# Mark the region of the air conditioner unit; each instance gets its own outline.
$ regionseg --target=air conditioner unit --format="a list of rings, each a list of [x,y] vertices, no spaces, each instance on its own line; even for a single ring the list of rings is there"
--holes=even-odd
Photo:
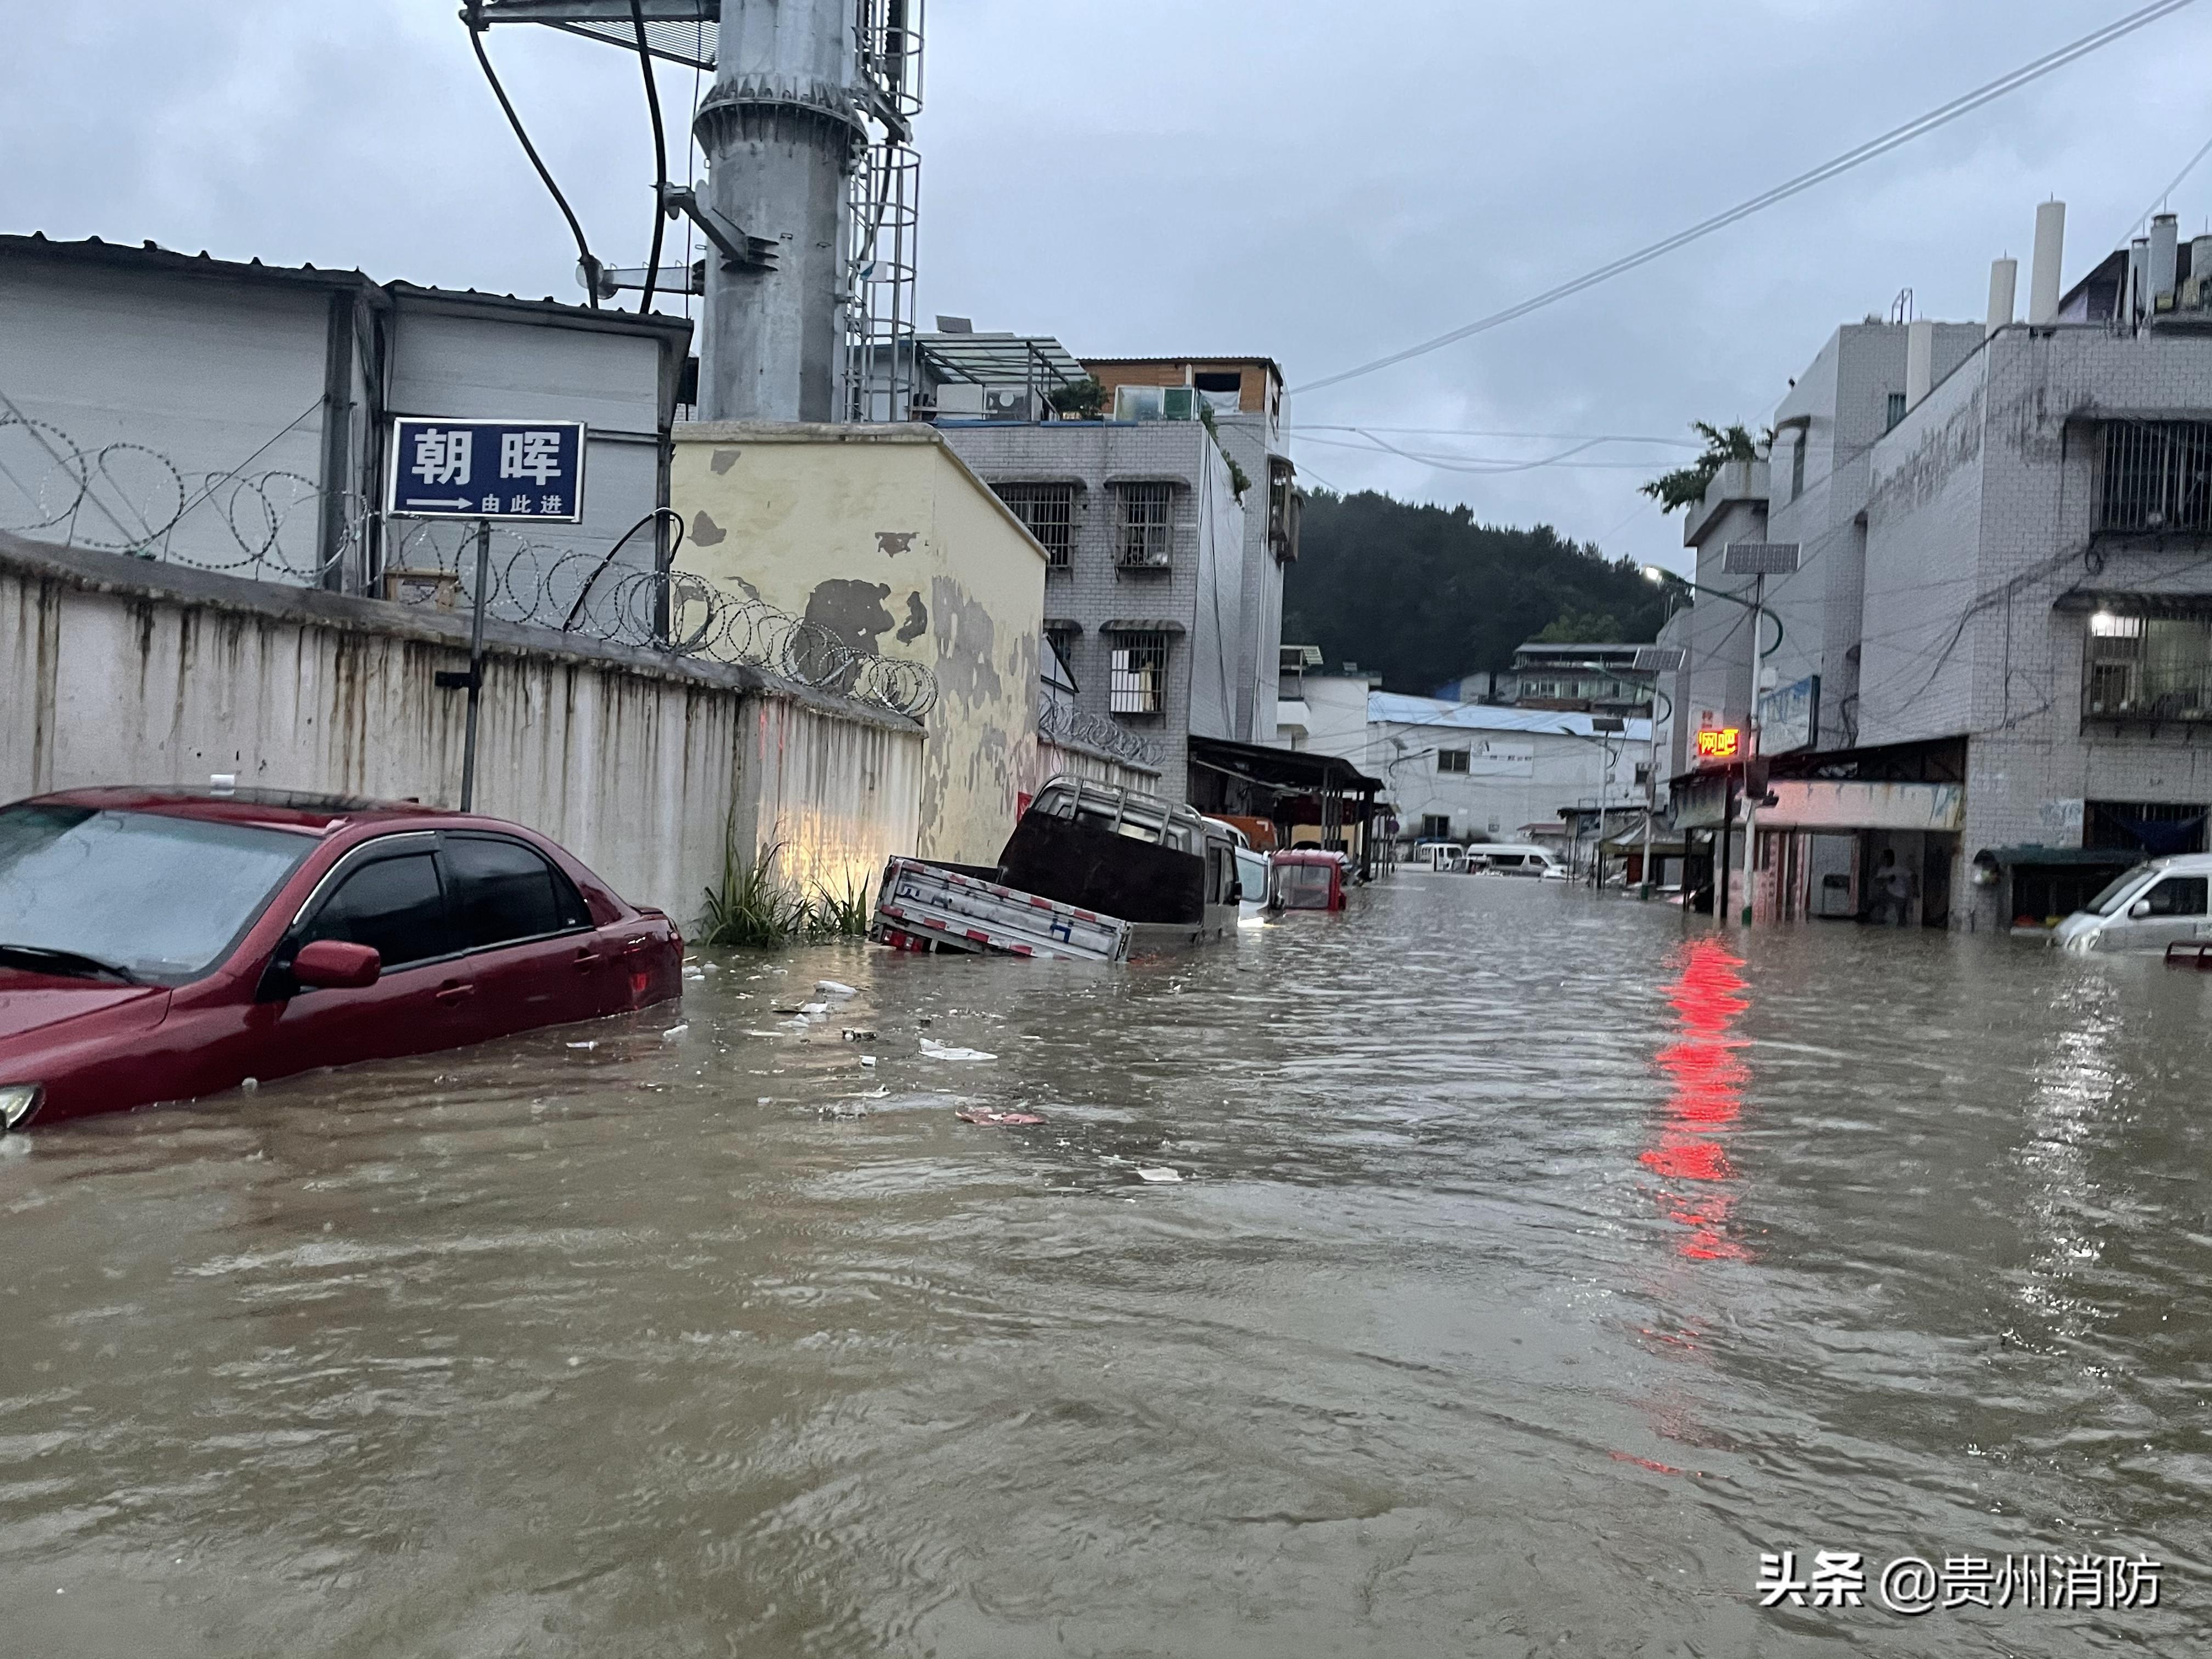
[[[986,420],[1019,422],[1029,422],[1035,420],[1035,402],[1030,390],[1026,386],[983,387],[983,416]]]

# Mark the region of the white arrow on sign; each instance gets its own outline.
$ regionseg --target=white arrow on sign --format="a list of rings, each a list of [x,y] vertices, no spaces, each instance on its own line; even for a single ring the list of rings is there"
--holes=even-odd
[[[405,507],[428,507],[465,508],[473,504],[469,498],[449,500],[418,498],[404,498],[403,504]]]

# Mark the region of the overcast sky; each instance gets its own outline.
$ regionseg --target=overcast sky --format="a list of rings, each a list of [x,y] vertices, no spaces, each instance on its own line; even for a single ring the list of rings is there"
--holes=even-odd
[[[929,15],[921,309],[1059,336],[1077,354],[1269,354],[1297,386],[1444,331],[1686,226],[2136,9],[2141,0],[932,0]],[[1600,445],[1567,464],[1501,473],[1486,462],[1542,459],[1570,446],[1545,434],[1680,439],[1692,419],[1761,422],[1837,323],[1885,313],[1908,286],[1923,316],[1978,320],[1993,256],[2020,256],[2024,307],[2034,204],[2053,194],[2069,202],[2068,282],[2124,234],[2212,131],[2212,0],[2205,0],[1901,151],[1638,272],[1482,337],[1291,403],[1295,454],[1309,482],[1468,505],[1485,521],[1552,525],[1614,553],[1680,562],[1679,532],[1634,487],[1690,452],[1653,443]],[[10,82],[0,112],[0,230],[155,242],[232,258],[360,267],[375,276],[578,300],[573,246],[480,80],[453,0],[0,1]],[[641,263],[650,228],[651,153],[634,58],[550,31],[514,27],[490,36],[501,72],[604,258]],[[2185,237],[2209,228],[2212,160],[2173,195]],[[1337,427],[1433,428],[1382,439],[1454,466],[1398,458]],[[662,78],[680,153],[693,76],[671,70]]]

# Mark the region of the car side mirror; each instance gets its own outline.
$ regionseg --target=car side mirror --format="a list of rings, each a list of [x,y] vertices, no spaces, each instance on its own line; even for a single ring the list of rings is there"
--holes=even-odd
[[[376,984],[381,973],[380,954],[374,948],[362,944],[333,939],[319,939],[302,945],[294,958],[291,969],[294,981],[305,988],[367,988]]]
[[[2151,906],[2148,899],[2136,901],[2130,908],[2129,914],[2130,919],[2142,920],[2151,915]]]

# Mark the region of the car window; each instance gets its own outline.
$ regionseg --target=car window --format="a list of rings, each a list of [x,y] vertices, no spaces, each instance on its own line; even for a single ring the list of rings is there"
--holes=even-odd
[[[2207,915],[2208,878],[2203,877],[2167,877],[2151,890],[2148,896],[2151,915],[2167,917],[2201,916]]]
[[[535,850],[515,842],[495,837],[449,836],[443,854],[459,949],[473,950],[588,926],[588,913],[572,884]]]
[[[154,981],[182,984],[213,969],[316,845],[313,837],[283,831],[143,812],[23,803],[0,811],[0,943],[88,957]]]
[[[2103,916],[2113,915],[2126,906],[2150,878],[2140,866],[2121,874],[2094,896],[2086,908],[2090,913]]]
[[[453,953],[454,946],[434,854],[429,850],[380,859],[356,868],[343,879],[309,922],[300,940],[334,939],[366,945],[378,951],[386,972],[415,963]]]

